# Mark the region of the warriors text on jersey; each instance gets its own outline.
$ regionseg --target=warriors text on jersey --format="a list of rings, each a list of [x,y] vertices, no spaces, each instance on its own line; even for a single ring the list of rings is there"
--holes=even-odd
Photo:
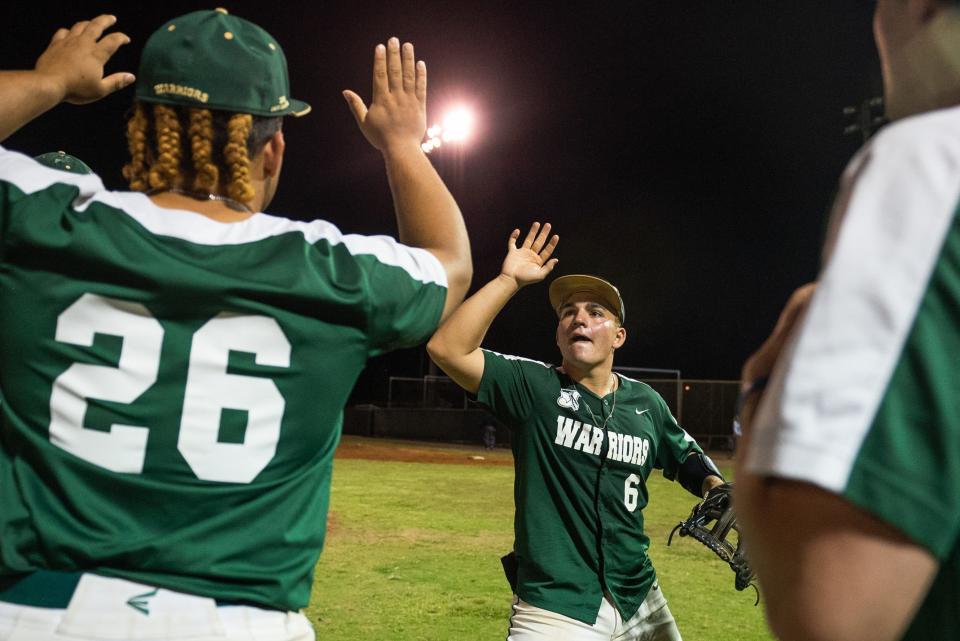
[[[528,603],[593,625],[606,590],[625,621],[635,614],[656,577],[648,555],[649,539],[643,532],[643,511],[648,499],[646,480],[654,468],[662,469],[666,478],[674,479],[679,466],[691,452],[702,450],[676,422],[662,398],[646,384],[621,376],[616,391],[601,399],[554,367],[539,362],[484,350],[484,371],[477,397],[511,428],[516,471],[515,492],[515,550],[519,564],[517,595]]]
[[[960,626],[960,428],[958,358],[960,354],[960,223],[956,214],[960,197],[960,107],[904,119],[881,132],[855,157],[845,175],[832,225],[824,269],[809,311],[787,349],[754,422],[754,442],[746,462],[754,473],[807,481],[839,495],[896,527],[938,559],[941,569],[904,639],[911,641],[945,641],[955,639]]]
[[[428,252],[403,246],[389,238],[344,235],[326,221],[302,223],[260,214],[237,223],[220,223],[193,212],[157,208],[144,194],[106,191],[99,179],[46,168],[23,155],[0,151],[0,579],[41,569],[83,570],[194,594],[294,610],[307,605],[313,568],[324,539],[333,452],[339,437],[344,402],[369,356],[425,340],[435,329],[446,298],[446,276],[440,263]]]

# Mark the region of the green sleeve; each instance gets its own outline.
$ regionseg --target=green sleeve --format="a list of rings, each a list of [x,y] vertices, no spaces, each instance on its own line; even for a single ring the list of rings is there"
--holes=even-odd
[[[371,340],[371,356],[400,348],[413,346],[425,342],[437,329],[446,299],[447,287],[436,283],[424,282],[411,276],[401,268],[377,263],[370,266],[366,275],[369,285],[368,329]]]
[[[659,411],[659,424],[660,430],[655,467],[662,469],[665,477],[671,480],[675,479],[680,465],[684,462],[691,452],[702,452],[701,448],[691,436],[679,425],[663,398],[657,394],[657,403]]]
[[[97,190],[103,190],[103,185],[95,175],[82,176],[64,171],[45,167],[30,157],[4,148],[0,145],[0,238],[7,242],[13,220],[18,215],[28,215],[31,209],[41,207],[46,211],[59,211],[69,209],[78,195],[90,196]],[[83,189],[78,185],[85,185]]]
[[[505,355],[483,349],[484,369],[476,400],[492,411],[496,417],[512,428],[520,427],[529,414],[533,406],[533,380],[540,369],[549,373],[550,367],[545,364],[514,356]]]
[[[960,416],[957,411],[960,385],[956,376],[956,357],[960,349],[960,313],[955,292],[960,292],[960,275],[955,266],[960,258],[960,235],[956,235],[945,247],[944,254],[953,253],[948,265],[942,265],[935,275],[868,433],[863,442],[843,493],[844,497],[895,526],[943,561],[956,552],[960,535]],[[947,279],[954,280],[949,286],[943,282]]]
[[[437,328],[445,304],[447,291],[445,271],[439,261],[426,250],[406,246],[387,236],[342,235],[334,227],[328,235],[312,244],[306,273],[302,275],[319,306],[314,312],[325,321],[362,328],[366,337],[368,356],[376,356],[395,349],[416,345],[427,340]]]

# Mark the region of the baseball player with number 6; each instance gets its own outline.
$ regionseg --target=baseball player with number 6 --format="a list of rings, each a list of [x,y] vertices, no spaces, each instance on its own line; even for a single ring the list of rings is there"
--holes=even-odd
[[[614,353],[626,340],[624,303],[616,287],[595,276],[574,275],[555,278],[549,289],[550,304],[557,313],[556,341],[563,359],[560,367],[516,356],[507,356],[479,347],[494,318],[521,287],[542,281],[558,262],[551,257],[559,239],[550,235],[550,225],[534,224],[519,247],[520,230],[513,230],[500,274],[471,297],[447,319],[427,345],[436,364],[511,428],[515,467],[515,547],[503,563],[515,595],[508,641],[639,641],[674,641],[681,638],[647,553],[649,542],[643,531],[643,509],[649,501],[646,480],[655,467],[699,497],[723,482],[712,461],[676,422],[663,399],[648,385],[613,372]]]
[[[393,195],[401,240],[344,234],[327,221],[299,222],[263,213],[277,188],[285,150],[282,117],[304,115],[310,106],[291,97],[285,58],[275,38],[252,23],[219,10],[195,12],[170,20],[152,35],[143,49],[127,136],[131,159],[124,172],[132,191],[108,191],[97,176],[51,169],[29,157],[0,148],[0,580],[0,640],[51,641],[70,639],[312,640],[314,633],[304,614],[325,532],[333,453],[340,435],[343,405],[368,357],[423,341],[464,297],[472,273],[469,246],[460,210],[419,147],[425,128],[426,68],[415,60],[413,46],[393,38],[374,50],[373,98],[368,107],[353,91],[343,93],[364,137],[383,154]],[[116,18],[102,16],[58,31],[32,71],[0,72],[0,141],[59,102],[83,103],[99,99],[135,81],[131,73],[104,74],[104,64],[129,38],[120,32],[105,34]]]

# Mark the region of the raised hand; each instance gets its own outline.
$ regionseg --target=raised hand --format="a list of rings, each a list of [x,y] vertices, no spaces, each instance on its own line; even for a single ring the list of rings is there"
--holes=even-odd
[[[62,94],[61,100],[76,104],[93,102],[129,85],[135,80],[132,73],[120,72],[104,77],[104,66],[120,47],[130,42],[130,38],[119,31],[103,36],[104,31],[116,24],[116,16],[102,15],[89,21],[78,22],[71,29],[61,28],[54,34],[48,47],[36,62],[35,71],[54,81]]]
[[[379,44],[375,49],[373,72],[373,95],[369,108],[355,92],[346,89],[343,93],[361,131],[369,142],[380,151],[387,152],[396,147],[419,147],[426,129],[426,97],[427,75],[424,61],[415,62],[414,46],[405,42],[401,48],[398,38],[389,38],[387,45]]]
[[[519,229],[513,230],[508,241],[508,252],[501,269],[501,275],[511,278],[521,287],[541,281],[551,272],[559,260],[551,257],[559,241],[559,235],[550,236],[551,224],[547,223],[541,227],[540,222],[534,222],[522,243],[518,247],[517,242],[521,233]]]

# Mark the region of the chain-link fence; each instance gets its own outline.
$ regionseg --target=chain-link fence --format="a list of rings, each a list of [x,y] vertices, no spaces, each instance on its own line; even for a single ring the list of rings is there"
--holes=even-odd
[[[644,370],[654,375],[646,378],[638,368],[616,368],[631,378],[648,384],[663,397],[679,424],[705,448],[713,450],[730,450],[734,446],[732,427],[739,381],[687,379],[681,378],[676,370]],[[387,408],[401,410],[478,410],[478,405],[448,377],[438,376],[416,377],[389,377]]]

